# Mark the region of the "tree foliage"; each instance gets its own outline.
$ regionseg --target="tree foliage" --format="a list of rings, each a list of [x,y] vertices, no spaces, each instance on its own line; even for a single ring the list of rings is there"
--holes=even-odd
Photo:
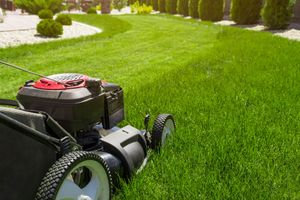
[[[177,12],[177,0],[166,0],[166,12],[172,14],[176,14]]]
[[[190,0],[189,3],[189,16],[193,17],[194,18],[199,18],[199,12],[198,10],[199,0]]]
[[[238,24],[256,24],[260,17],[260,13],[262,8],[263,0],[232,0],[231,15],[232,20],[234,21]]]
[[[112,2],[113,8],[118,9],[116,10],[121,11],[121,9],[123,9],[127,4],[127,0],[112,0]]]
[[[159,5],[158,0],[151,0],[150,3],[152,5],[153,9],[154,10],[158,11],[159,9],[158,3]]]
[[[166,0],[158,0],[158,8],[161,13],[165,13],[166,11]]]
[[[184,16],[188,16],[189,14],[189,0],[178,0],[177,10],[178,14],[180,14]]]
[[[200,0],[199,3],[199,15],[201,20],[210,21],[219,21],[223,19],[224,11],[224,0]]]
[[[291,19],[293,11],[294,0],[265,0],[265,4],[262,13],[263,22],[268,28],[273,29],[283,29],[287,28]]]

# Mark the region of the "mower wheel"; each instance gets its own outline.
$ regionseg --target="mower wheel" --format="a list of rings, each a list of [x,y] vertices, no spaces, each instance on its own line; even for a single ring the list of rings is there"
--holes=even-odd
[[[36,195],[35,200],[107,200],[111,200],[112,184],[111,175],[108,167],[104,160],[98,155],[92,152],[81,151],[77,151],[64,155],[63,157],[56,161],[44,177]]]
[[[174,119],[172,115],[170,114],[160,114],[156,119],[154,122],[154,123],[151,136],[151,145],[150,145],[152,149],[157,150],[159,151],[161,147],[165,145],[167,137],[171,135],[175,130],[176,128]]]

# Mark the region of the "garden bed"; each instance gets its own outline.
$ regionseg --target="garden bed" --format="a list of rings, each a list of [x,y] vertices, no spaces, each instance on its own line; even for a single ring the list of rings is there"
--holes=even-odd
[[[36,26],[40,20],[37,16],[33,15],[23,15],[13,12],[8,14],[5,18],[4,23],[0,23],[0,48],[3,48],[11,46],[17,46],[23,44],[29,44],[45,42],[61,39],[74,38],[82,36],[92,35],[98,33],[102,32],[102,30],[96,27],[77,22],[73,22],[72,26],[64,26],[64,31],[63,35],[59,36],[60,37],[54,38],[44,37],[39,35],[36,30]]]

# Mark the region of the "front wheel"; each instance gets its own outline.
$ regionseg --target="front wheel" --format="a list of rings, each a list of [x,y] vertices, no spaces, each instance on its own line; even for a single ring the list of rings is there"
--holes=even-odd
[[[98,155],[94,153],[90,152],[81,151],[77,151],[65,155],[61,158],[52,166],[43,179],[41,184],[38,190],[35,200],[110,200],[111,198],[112,184],[111,175],[108,167],[104,160]]]
[[[154,123],[151,136],[151,148],[155,150],[160,150],[160,148],[164,146],[166,142],[166,139],[174,132],[175,132],[176,127],[175,126],[175,122],[173,116],[170,114],[160,114],[156,119],[154,122]]]

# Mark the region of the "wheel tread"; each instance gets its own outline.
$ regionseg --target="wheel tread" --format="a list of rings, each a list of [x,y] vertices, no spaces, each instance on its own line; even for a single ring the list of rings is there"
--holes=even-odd
[[[152,149],[156,150],[160,150],[161,142],[162,133],[166,122],[169,119],[173,120],[174,124],[175,129],[176,127],[176,125],[173,116],[170,114],[161,114],[155,119],[152,131],[151,140],[151,145],[150,145]]]
[[[46,174],[41,183],[38,189],[38,191],[36,195],[35,200],[55,200],[54,198],[57,192],[57,187],[61,185],[62,184],[62,180],[67,176],[69,172],[68,169],[70,169],[78,163],[85,159],[93,159],[99,161],[103,166],[107,172],[109,181],[110,189],[110,195],[112,192],[112,177],[108,166],[104,160],[98,155],[92,152],[80,151],[76,151],[65,155],[55,162]]]

